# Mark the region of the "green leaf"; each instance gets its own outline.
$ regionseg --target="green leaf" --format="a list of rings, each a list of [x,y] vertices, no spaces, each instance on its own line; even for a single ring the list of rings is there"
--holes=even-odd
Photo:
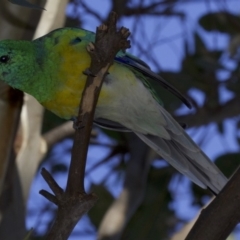
[[[240,24],[240,17],[237,16],[229,13],[227,12],[219,12],[215,13],[210,13],[205,15],[199,19],[199,24],[207,31],[218,31],[223,33],[234,34],[238,33],[239,32]]]
[[[215,160],[215,163],[220,169],[227,177],[230,177],[238,167],[240,163],[240,153],[230,153],[222,155]]]

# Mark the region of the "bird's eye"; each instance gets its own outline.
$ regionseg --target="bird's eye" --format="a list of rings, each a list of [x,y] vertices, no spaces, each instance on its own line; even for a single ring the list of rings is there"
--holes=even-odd
[[[73,45],[80,43],[82,40],[80,37],[76,37],[75,39],[71,40],[70,44]]]
[[[7,63],[9,61],[10,57],[6,55],[4,55],[0,57],[0,62],[3,63]]]

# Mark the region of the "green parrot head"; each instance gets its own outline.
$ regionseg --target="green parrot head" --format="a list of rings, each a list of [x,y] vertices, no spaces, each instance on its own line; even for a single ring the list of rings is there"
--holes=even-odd
[[[16,88],[24,91],[24,86],[28,83],[28,79],[34,77],[34,71],[32,62],[34,54],[30,54],[33,50],[33,46],[31,42],[25,41],[4,40],[0,42],[0,79],[2,80],[14,88]]]
[[[49,95],[46,89],[49,86],[46,84],[44,85],[41,80],[43,79],[47,82],[49,78],[46,71],[43,70],[45,49],[42,43],[38,41],[38,45],[32,41],[22,41],[8,40],[0,41],[0,79],[8,84],[12,87],[33,95],[40,103],[49,97]]]
[[[93,33],[76,28],[64,28],[55,30],[42,37],[32,41],[6,40],[0,41],[0,79],[8,84],[12,87],[30,94],[36,98],[41,103],[50,100],[56,88],[56,85],[60,86],[61,84],[58,78],[61,64],[65,62],[74,62],[75,59],[81,62],[86,62],[85,58],[81,57],[82,55],[87,56],[87,64],[89,60],[86,49],[87,43],[95,38]]]

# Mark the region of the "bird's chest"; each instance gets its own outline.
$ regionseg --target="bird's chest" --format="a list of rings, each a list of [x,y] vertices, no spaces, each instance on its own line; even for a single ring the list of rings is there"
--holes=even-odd
[[[146,95],[151,98],[142,83],[138,80],[136,78],[132,72],[119,65],[113,65],[109,70],[109,74],[105,77],[98,101],[95,113],[95,118],[105,118],[114,121],[122,121],[132,115],[137,116],[141,113],[138,112],[143,108],[145,109],[147,101],[145,101]],[[58,84],[55,86],[54,93],[50,100],[42,103],[43,106],[57,115],[62,118],[68,119],[77,116],[80,101],[86,81],[86,76],[82,74],[82,71],[88,67],[88,63],[84,67],[66,74],[66,70],[59,72],[58,76],[59,78]]]
[[[59,81],[57,86],[53,87],[55,88],[51,97],[49,100],[41,103],[45,108],[51,111],[60,117],[66,119],[70,119],[77,116],[78,111],[80,102],[82,95],[83,90],[85,86],[86,80],[86,75],[80,74],[70,74],[63,83]],[[109,85],[108,80],[104,81],[102,89],[99,96],[98,105],[105,106],[113,101],[114,95],[114,90]]]

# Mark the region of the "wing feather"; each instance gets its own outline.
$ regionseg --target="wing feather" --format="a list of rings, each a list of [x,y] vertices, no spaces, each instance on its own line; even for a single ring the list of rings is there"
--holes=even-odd
[[[152,81],[153,80],[160,84],[162,86],[181,100],[187,107],[191,109],[192,107],[192,105],[190,101],[182,94],[179,91],[157,74],[151,71],[148,65],[141,60],[129,54],[125,54],[125,55],[120,54],[115,57],[115,61],[119,63],[123,64],[136,70],[146,76],[148,81]]]

